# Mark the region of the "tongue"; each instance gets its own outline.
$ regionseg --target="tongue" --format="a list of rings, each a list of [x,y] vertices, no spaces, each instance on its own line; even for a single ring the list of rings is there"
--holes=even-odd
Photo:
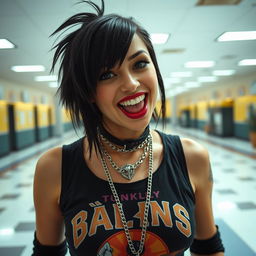
[[[130,113],[136,113],[142,110],[144,106],[144,101],[140,101],[142,102],[137,103],[139,104],[127,106],[122,106],[124,110]]]

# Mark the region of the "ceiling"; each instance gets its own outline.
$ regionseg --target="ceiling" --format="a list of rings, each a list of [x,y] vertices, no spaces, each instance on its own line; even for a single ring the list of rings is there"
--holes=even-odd
[[[236,74],[231,77],[223,77],[211,85],[219,84],[226,80],[256,72],[256,66],[237,66],[238,60],[256,58],[256,40],[229,42],[217,42],[216,38],[226,31],[245,31],[256,30],[256,0],[245,0],[235,5],[212,5],[200,6],[196,5],[197,0],[105,0],[106,13],[116,13],[126,16],[132,16],[151,33],[171,33],[168,42],[163,45],[156,45],[155,49],[162,74],[164,78],[170,77],[170,72],[193,70],[193,77],[183,79],[181,84],[171,84],[167,82],[166,87],[173,88],[181,85],[186,81],[195,81],[197,77],[211,75],[213,70],[228,69],[236,69]],[[54,92],[56,89],[49,88],[47,82],[35,82],[33,78],[37,75],[48,75],[49,73],[53,54],[50,50],[56,38],[49,38],[50,34],[66,19],[77,12],[87,11],[88,7],[82,4],[76,5],[77,0],[0,0],[0,38],[7,38],[17,46],[16,48],[0,50],[0,78],[16,83],[34,87],[40,90],[46,90]],[[43,65],[47,68],[45,72],[27,73],[17,73],[10,70],[12,65]],[[189,69],[184,67],[185,62],[195,60],[212,60],[216,62],[215,67],[211,68]],[[95,0],[97,4],[101,0]],[[179,49],[184,49],[180,53]]]

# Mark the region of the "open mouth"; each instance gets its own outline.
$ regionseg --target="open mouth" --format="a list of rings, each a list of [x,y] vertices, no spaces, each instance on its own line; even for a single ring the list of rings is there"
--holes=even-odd
[[[143,117],[147,112],[147,102],[148,96],[146,93],[142,92],[131,96],[126,97],[119,102],[118,105],[118,106],[124,114],[128,117],[133,119],[137,119]]]

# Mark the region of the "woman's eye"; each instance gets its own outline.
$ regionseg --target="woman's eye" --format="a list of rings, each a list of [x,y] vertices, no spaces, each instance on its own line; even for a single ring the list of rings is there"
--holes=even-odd
[[[100,75],[99,80],[102,81],[103,80],[107,80],[113,78],[115,75],[110,71],[106,72],[105,72]]]
[[[135,69],[142,69],[146,67],[149,63],[148,61],[139,61],[135,63]]]

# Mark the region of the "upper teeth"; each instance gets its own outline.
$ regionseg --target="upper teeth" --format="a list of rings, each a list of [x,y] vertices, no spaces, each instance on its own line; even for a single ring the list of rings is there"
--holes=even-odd
[[[137,104],[143,100],[144,100],[145,96],[144,94],[142,95],[137,97],[133,99],[125,101],[120,103],[120,105],[124,106],[135,105]]]

